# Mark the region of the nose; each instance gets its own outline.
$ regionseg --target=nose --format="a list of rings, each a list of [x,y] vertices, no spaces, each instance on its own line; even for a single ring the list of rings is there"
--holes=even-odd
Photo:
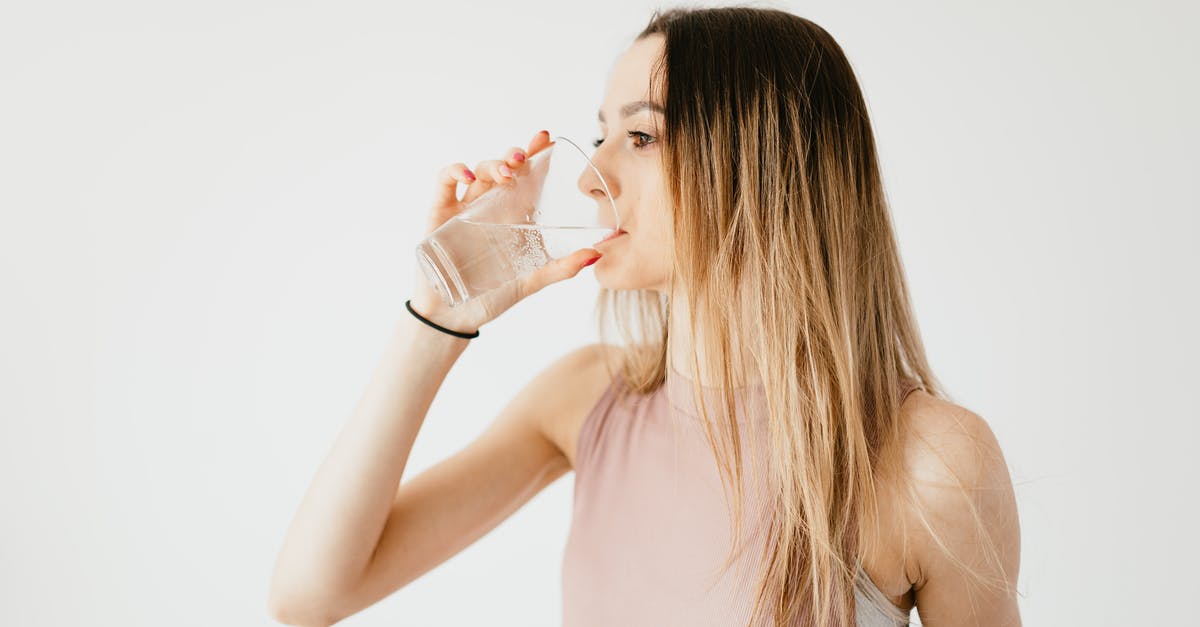
[[[596,170],[586,165],[577,180],[577,187],[583,194],[595,200],[597,204],[597,222],[607,228],[614,229],[618,227],[619,218],[615,202],[615,197],[620,196],[615,179],[611,174],[605,173],[601,170],[599,176]],[[599,171],[600,167],[593,156],[592,162]],[[607,183],[608,191],[604,190]],[[614,196],[610,199],[609,192]]]

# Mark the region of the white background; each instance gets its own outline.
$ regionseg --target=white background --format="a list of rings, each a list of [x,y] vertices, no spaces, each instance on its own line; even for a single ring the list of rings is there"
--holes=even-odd
[[[7,2],[0,13],[0,621],[7,625],[266,625],[269,569],[300,498],[363,388],[416,277],[412,258],[438,167],[497,157],[543,127],[591,140],[609,66],[651,15],[651,2],[452,3],[124,2]],[[1198,165],[1197,8],[1192,2],[808,3],[783,5],[829,29],[850,58],[868,100],[913,299],[933,366],[956,400],[988,420],[1003,446],[1016,482],[1023,529],[1021,604],[1026,625],[1179,624],[1197,587],[1196,410]],[[561,613],[559,570],[570,519],[573,475],[566,475],[479,542],[383,601],[344,622],[348,625],[555,625]],[[407,478],[465,446],[536,372],[571,348],[594,341],[594,275],[586,269],[572,281],[551,286],[488,324],[452,370],[417,439]]]

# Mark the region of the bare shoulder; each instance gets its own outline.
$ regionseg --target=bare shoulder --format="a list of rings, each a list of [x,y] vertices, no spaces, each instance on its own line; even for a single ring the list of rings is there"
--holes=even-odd
[[[521,393],[537,408],[532,413],[546,439],[555,445],[571,468],[575,466],[576,443],[583,421],[600,398],[611,381],[607,364],[619,364],[621,348],[611,345],[592,343],[574,349],[562,355],[539,373]]]
[[[971,410],[919,390],[912,393],[901,408],[902,423],[906,426],[903,448],[910,486],[904,513],[907,545],[912,549],[904,563],[925,625],[975,624],[982,619],[987,624],[1019,624],[1015,591],[1019,557],[1019,526],[1012,482],[1004,455],[989,422]]]
[[[920,390],[915,390],[901,408],[902,423],[907,426],[904,448],[907,466],[921,486],[965,487],[1008,483],[1008,473],[999,444],[988,422],[973,411]]]

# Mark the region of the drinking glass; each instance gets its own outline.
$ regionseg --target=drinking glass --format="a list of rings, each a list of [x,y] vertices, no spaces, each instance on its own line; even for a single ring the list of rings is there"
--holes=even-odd
[[[457,307],[468,300],[520,278],[553,260],[593,245],[620,230],[619,216],[604,178],[583,149],[566,137],[556,135],[549,146],[530,156],[524,166],[515,170],[511,181],[500,182],[465,206],[461,212],[425,237],[416,248],[417,261],[426,280],[450,307]]]

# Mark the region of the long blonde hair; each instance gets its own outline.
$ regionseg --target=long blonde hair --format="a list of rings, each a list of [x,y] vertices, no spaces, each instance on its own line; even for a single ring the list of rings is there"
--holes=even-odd
[[[915,379],[930,395],[947,398],[928,365],[911,306],[881,178],[867,107],[850,64],[836,41],[816,23],[778,9],[742,7],[678,8],[656,12],[638,38],[664,34],[666,49],[654,67],[651,91],[666,108],[659,138],[672,213],[674,262],[671,288],[686,297],[693,336],[701,340],[692,361],[699,373],[699,354],[705,355],[705,372],[720,373],[723,419],[710,421],[699,388],[694,390],[726,490],[732,489],[733,544],[726,566],[738,551],[742,518],[743,450],[735,421],[734,372],[757,372],[767,396],[768,538],[751,618],[770,615],[775,624],[853,624],[858,555],[873,554],[873,534],[858,533],[879,520],[877,489],[880,479],[903,477],[898,389],[904,379]],[[666,382],[670,298],[657,290],[603,290],[596,305],[602,340],[614,324],[629,348],[616,368],[630,392],[649,393]],[[732,347],[751,347],[757,363],[743,364]],[[904,616],[885,599],[883,611]]]

